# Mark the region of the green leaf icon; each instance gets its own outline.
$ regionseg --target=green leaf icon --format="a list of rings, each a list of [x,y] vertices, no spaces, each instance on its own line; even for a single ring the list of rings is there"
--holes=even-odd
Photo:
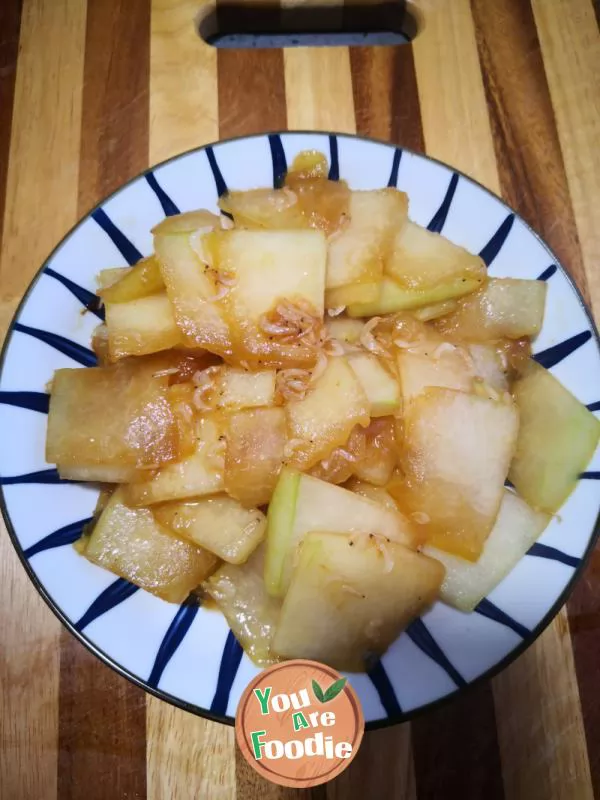
[[[343,689],[347,681],[347,678],[340,678],[333,683],[324,693],[324,698],[323,702],[327,702],[334,699]]]
[[[313,679],[312,682],[312,687],[316,698],[322,703],[326,702],[325,699],[324,694],[320,686],[317,681]]]

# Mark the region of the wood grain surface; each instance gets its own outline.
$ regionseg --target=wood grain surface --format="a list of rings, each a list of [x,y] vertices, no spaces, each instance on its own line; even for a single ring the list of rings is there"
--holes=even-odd
[[[4,335],[21,295],[48,253],[80,215],[146,166],[216,139],[275,129],[329,129],[375,137],[446,160],[503,196],[545,238],[571,272],[596,314],[600,313],[600,39],[593,0],[421,0],[411,4],[421,27],[413,44],[399,47],[350,47],[220,51],[200,40],[196,24],[211,11],[231,22],[237,12],[223,0],[0,0],[0,337]],[[595,553],[566,607],[533,646],[498,677],[408,724],[369,733],[349,769],[327,786],[304,791],[279,788],[263,780],[239,757],[231,728],[197,718],[149,696],[103,665],[66,633],[30,584],[3,530],[0,534],[0,800],[234,800],[397,798],[401,800],[600,800],[600,553]],[[345,18],[339,2],[284,1],[281,6],[330,6],[327,24],[333,28]],[[262,0],[276,25],[280,9]]]

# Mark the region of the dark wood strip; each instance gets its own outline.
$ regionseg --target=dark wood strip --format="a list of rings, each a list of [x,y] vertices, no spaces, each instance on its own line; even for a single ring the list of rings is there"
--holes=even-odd
[[[583,262],[554,115],[533,13],[529,2],[520,0],[499,0],[491,4],[485,0],[471,0],[482,73],[491,123],[502,195],[548,243],[571,273],[588,300]]]
[[[59,697],[59,722],[58,799],[63,800],[104,800],[108,798],[126,798],[130,800],[143,800],[146,796],[145,693],[114,672],[88,651],[64,629],[61,633],[61,655]]]
[[[464,800],[503,800],[504,792],[496,728],[495,714],[490,684],[486,682],[468,690],[462,695],[435,711],[426,713],[411,723],[412,730],[417,796],[418,800],[437,800],[441,798],[460,798]]]
[[[88,0],[78,210],[82,215],[98,202],[148,165],[150,0]],[[103,800],[108,797],[142,800],[146,797],[146,694],[91,654],[68,633],[62,631],[60,657],[58,795],[63,800]]]
[[[256,50],[248,49],[218,49],[217,61],[219,124],[220,139],[269,131],[283,130],[287,128],[283,55],[283,51],[279,49]]]
[[[576,672],[587,744],[591,778],[595,797],[600,798],[600,696],[598,690],[600,673],[600,549],[597,547],[587,567],[578,582],[567,606]]]
[[[495,4],[481,0],[471,0],[476,32],[503,196],[546,240],[573,276],[587,301],[589,297],[581,250],[555,120],[533,13],[529,2],[518,0],[496,0]],[[597,692],[600,658],[600,603],[598,596],[599,559],[597,555],[578,583],[568,603],[568,608],[574,656],[593,784],[596,793],[600,798],[600,699]]]
[[[150,0],[89,0],[88,5],[84,79],[80,173],[79,210],[84,213],[126,181],[148,166],[150,6]]]
[[[4,0],[0,5],[0,153],[0,248],[2,243],[2,235],[5,205],[5,198],[12,120],[12,115],[21,16],[22,0]]]
[[[367,733],[363,739],[359,751],[347,769],[327,785],[327,800],[344,800],[348,798],[364,796],[402,800],[415,800],[416,792],[411,744],[410,724],[401,724],[389,729],[378,730]],[[376,787],[378,791],[368,794],[371,787]]]
[[[393,47],[350,47],[350,57],[357,131],[361,135],[387,140],[402,147],[424,152],[424,143],[420,107],[412,47],[410,44]]]
[[[458,797],[462,800],[500,800],[504,795],[492,692],[490,683],[485,683],[437,710],[423,715],[410,724],[417,800]],[[424,151],[424,137],[412,48],[409,44],[400,47],[370,48],[351,48],[351,63],[357,130],[358,134],[383,139],[416,151]],[[378,735],[381,758],[393,764],[398,745],[390,731],[366,735],[362,748],[366,748],[370,737]],[[413,796],[410,748],[405,761],[409,767],[397,775],[398,781],[404,781],[404,793]]]

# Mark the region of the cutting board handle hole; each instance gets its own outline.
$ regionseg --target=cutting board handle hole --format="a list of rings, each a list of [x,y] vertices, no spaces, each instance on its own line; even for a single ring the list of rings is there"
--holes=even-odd
[[[279,2],[261,2],[257,5],[243,0],[223,0],[217,7],[200,14],[196,22],[198,34],[207,43],[218,48],[275,48],[305,46],[367,46],[396,45],[409,43],[416,37],[419,27],[417,16],[408,8],[405,0],[361,0],[346,4],[322,6],[304,5],[282,7]]]

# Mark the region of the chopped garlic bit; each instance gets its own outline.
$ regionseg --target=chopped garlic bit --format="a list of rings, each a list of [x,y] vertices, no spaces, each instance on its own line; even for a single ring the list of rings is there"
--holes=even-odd
[[[415,523],[420,524],[426,524],[430,522],[430,517],[425,512],[418,511],[410,513],[410,517]]]

